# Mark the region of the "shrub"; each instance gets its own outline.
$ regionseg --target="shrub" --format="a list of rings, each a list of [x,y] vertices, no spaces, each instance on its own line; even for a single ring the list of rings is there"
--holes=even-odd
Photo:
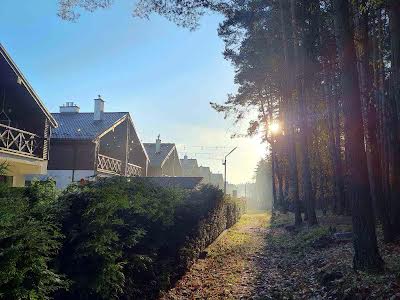
[[[81,188],[72,186],[60,199],[60,218],[62,222],[62,229],[65,233],[66,239],[59,258],[61,269],[74,281],[69,294],[64,293],[59,297],[67,297],[75,299],[89,298],[94,299],[109,299],[118,298],[127,287],[135,285],[135,274],[141,270],[147,270],[157,251],[165,241],[164,236],[168,227],[172,226],[175,207],[182,199],[180,192],[173,190],[157,188],[143,180],[128,181],[124,178],[114,178],[93,183]]]
[[[68,282],[65,278],[54,270],[54,259],[59,249],[62,236],[55,218],[55,209],[56,191],[54,182],[50,181],[45,183],[34,182],[31,188],[24,189],[13,189],[2,186],[0,190],[1,203],[0,210],[0,298],[7,299],[47,299],[58,289],[67,288]]]
[[[72,185],[60,195],[56,191],[54,182],[34,182],[31,187],[24,189],[12,189],[0,186],[0,197],[2,197],[0,228],[0,297],[6,299],[44,299],[52,297],[58,299],[149,299],[156,298],[160,291],[167,288],[182,275],[203,250],[224,230],[234,224],[240,215],[241,205],[237,200],[225,198],[220,190],[209,186],[190,192],[178,189],[162,188],[151,183],[145,178],[128,179],[116,177],[97,181],[84,186]]]

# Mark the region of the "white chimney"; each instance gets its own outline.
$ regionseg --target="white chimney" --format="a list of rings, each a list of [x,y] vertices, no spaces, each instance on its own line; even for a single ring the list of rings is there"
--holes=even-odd
[[[158,138],[156,140],[156,153],[160,153],[161,151],[161,144],[160,135],[158,135]]]
[[[104,101],[101,97],[100,94],[97,99],[94,99],[95,104],[94,105],[94,119],[95,121],[99,121],[103,119],[104,109]]]
[[[60,107],[60,113],[79,113],[80,108],[73,102],[67,102],[61,106]]]

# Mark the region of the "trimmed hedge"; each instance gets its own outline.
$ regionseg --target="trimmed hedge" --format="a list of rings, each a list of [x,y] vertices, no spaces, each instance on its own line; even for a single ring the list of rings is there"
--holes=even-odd
[[[29,189],[12,189],[4,185],[0,185],[0,299],[50,299],[55,290],[68,288],[69,280],[58,272],[55,266],[57,252],[61,245],[63,236],[56,220],[56,201],[57,195],[54,182],[45,182],[41,183],[34,183]]]
[[[225,199],[221,191],[211,186],[204,186],[200,190],[191,192],[174,189],[161,188],[152,184],[144,178],[110,178],[83,186],[70,186],[59,198],[53,182],[35,183],[24,190],[0,188],[1,201],[7,205],[1,205],[0,234],[0,298],[43,299],[49,298],[64,299],[151,299],[156,298],[160,291],[169,288],[190,266],[204,249],[226,229],[233,225],[239,218],[244,206],[239,200]],[[33,245],[35,249],[28,252],[30,260],[20,251],[26,251]],[[20,264],[26,265],[22,270]]]

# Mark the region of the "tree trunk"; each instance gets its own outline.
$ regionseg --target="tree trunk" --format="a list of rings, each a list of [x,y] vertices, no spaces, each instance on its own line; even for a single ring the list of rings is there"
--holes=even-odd
[[[275,210],[277,207],[277,202],[276,183],[276,166],[275,168],[276,159],[275,148],[273,144],[271,144],[271,174],[272,186],[273,202],[273,206],[272,206]]]
[[[311,179],[310,162],[308,146],[308,138],[310,134],[310,131],[307,120],[307,111],[304,92],[305,88],[304,82],[305,72],[305,66],[304,62],[305,58],[305,54],[304,47],[299,46],[298,28],[297,21],[298,17],[296,13],[297,9],[295,0],[291,0],[292,35],[293,43],[293,59],[295,67],[295,72],[294,87],[297,87],[299,110],[300,127],[299,138],[300,151],[302,158],[302,177],[304,200],[307,213],[307,221],[309,225],[313,225],[317,224],[317,220],[315,212],[315,197]],[[307,88],[311,88],[308,85]]]
[[[336,33],[338,52],[340,60],[342,72],[342,81],[344,113],[347,123],[346,134],[348,158],[349,178],[349,195],[352,206],[353,239],[354,253],[353,264],[355,269],[364,270],[381,270],[383,266],[383,262],[378,250],[375,228],[375,224],[371,200],[367,164],[363,134],[363,124],[359,84],[357,68],[357,61],[353,37],[353,30],[350,24],[349,5],[348,0],[333,0],[338,31]]]
[[[392,188],[393,186],[392,197],[392,220],[396,236],[400,236],[400,217],[399,219],[400,211],[400,139],[399,135],[400,131],[399,125],[400,115],[400,2],[396,0],[392,0],[389,7],[389,19],[391,43],[391,97],[392,107],[397,113],[392,119],[392,126],[396,126],[396,132],[392,132],[393,159],[392,166],[393,173]]]
[[[297,160],[295,142],[295,136],[293,123],[294,117],[294,104],[290,92],[293,86],[292,80],[285,79],[283,91],[285,100],[288,103],[287,108],[286,123],[288,147],[289,169],[289,200],[294,204],[295,222],[296,226],[300,225],[302,221],[300,206],[298,179]],[[287,15],[288,5],[287,0],[280,0],[280,11],[282,34],[282,43],[284,54],[284,74],[289,74],[289,59],[287,25],[288,20]]]
[[[364,118],[365,128],[365,135],[370,183],[371,192],[373,203],[380,221],[381,221],[385,240],[388,241],[392,240],[392,228],[388,209],[389,201],[388,193],[384,193],[382,181],[383,176],[381,163],[382,153],[378,141],[378,116],[377,107],[379,107],[379,101],[373,94],[373,83],[375,83],[375,76],[372,76],[370,61],[371,56],[370,51],[371,45],[369,37],[369,17],[367,12],[362,12],[357,18],[358,37],[359,45],[360,76],[362,88],[362,101],[365,108],[365,114]]]

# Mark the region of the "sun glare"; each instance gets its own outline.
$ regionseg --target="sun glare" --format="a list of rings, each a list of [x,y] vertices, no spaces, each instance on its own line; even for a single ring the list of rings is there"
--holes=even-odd
[[[274,122],[269,125],[269,130],[272,134],[276,134],[279,133],[280,129],[280,124],[278,122]]]

